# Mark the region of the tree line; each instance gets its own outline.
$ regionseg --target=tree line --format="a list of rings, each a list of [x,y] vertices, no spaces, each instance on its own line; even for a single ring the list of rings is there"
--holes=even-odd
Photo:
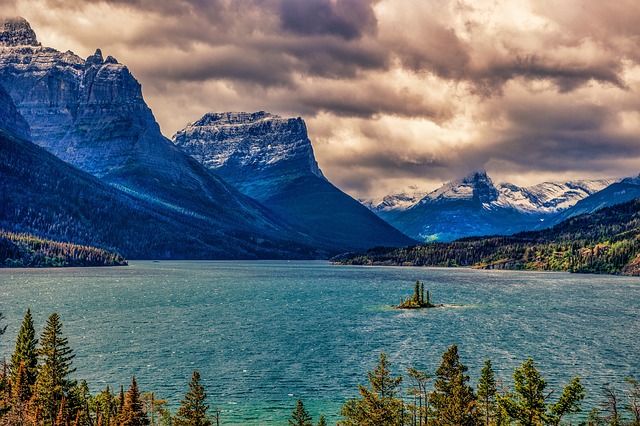
[[[400,248],[390,248],[378,247],[361,254],[353,254],[336,260],[336,263],[355,265],[392,265],[453,267],[460,266],[493,269],[566,271],[571,272],[640,275],[640,198],[629,202],[602,209],[594,213],[571,218],[552,228],[541,231],[519,233],[512,236],[496,236],[467,238],[448,243],[439,242]]]
[[[126,260],[117,253],[94,247],[89,246],[55,241],[38,237],[30,234],[6,232],[0,228],[0,267],[59,267],[82,266],[121,266],[127,264]]]
[[[382,352],[376,367],[367,373],[369,385],[358,385],[358,396],[347,401],[340,410],[339,426],[557,426],[566,423],[570,416],[581,411],[585,393],[579,377],[572,379],[555,398],[531,358],[513,371],[513,388],[509,388],[496,378],[491,361],[486,360],[475,389],[471,386],[467,368],[460,360],[457,346],[453,344],[442,356],[442,362],[434,374],[413,368],[407,370],[408,388],[403,388],[404,377],[391,375],[390,362]],[[108,386],[96,395],[92,395],[86,382],[73,379],[75,355],[63,333],[61,320],[56,312],[50,315],[41,335],[37,338],[31,313],[27,310],[16,339],[15,349],[8,362],[4,361],[0,376],[0,426],[218,426],[224,423],[219,411],[211,412],[199,372],[194,371],[186,393],[174,416],[167,407],[169,401],[155,398],[155,393],[141,393],[134,376],[127,391],[121,386],[117,394]],[[603,387],[603,402],[588,412],[587,419],[577,424],[584,426],[640,426],[640,385],[637,380],[629,378],[624,393],[611,386]],[[314,426],[313,419],[299,398],[287,423],[292,426]],[[326,418],[321,415],[316,426],[326,426]],[[0,336],[7,329],[0,326]]]
[[[15,349],[8,362],[4,360],[0,378],[0,425],[5,426],[151,426],[162,425],[185,426],[214,426],[218,413],[208,414],[209,407],[206,403],[207,396],[201,383],[198,371],[194,371],[186,393],[176,413],[173,417],[167,408],[168,401],[155,398],[155,393],[141,394],[134,376],[128,391],[121,387],[118,395],[108,387],[95,396],[91,395],[87,382],[72,379],[74,354],[62,329],[62,323],[57,313],[51,314],[38,340],[31,313],[27,310],[16,340]],[[0,329],[0,335],[6,330],[6,326]]]

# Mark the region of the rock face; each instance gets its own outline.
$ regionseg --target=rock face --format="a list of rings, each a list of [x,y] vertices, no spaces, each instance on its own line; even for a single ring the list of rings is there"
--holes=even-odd
[[[12,136],[27,140],[30,139],[30,129],[25,119],[21,116],[11,98],[0,84],[0,129],[8,133]]]
[[[306,125],[301,118],[284,118],[261,111],[255,113],[233,112],[208,114],[179,132],[173,138],[174,143],[208,168],[252,198],[263,200],[278,192],[281,185],[299,177],[309,175],[325,179],[315,159],[311,143],[307,135]]]
[[[317,164],[304,122],[299,118],[284,118],[264,112],[250,113],[227,113],[208,114],[173,136],[174,143],[245,194],[251,196],[272,209],[334,251],[360,250],[380,245],[394,246],[410,244],[411,240],[373,214],[369,210],[327,181]]]
[[[530,187],[523,188],[507,183],[495,185],[485,172],[475,172],[463,178],[448,183],[408,206],[399,204],[392,208],[386,208],[381,204],[373,205],[373,209],[380,216],[410,236],[423,241],[448,241],[469,236],[492,235],[506,235],[526,230],[538,229],[550,226],[554,223],[553,218],[581,200],[617,181],[613,179],[608,180],[576,181],[564,183],[544,183]]]
[[[298,232],[267,209],[221,180],[179,149],[161,134],[159,126],[143,99],[140,85],[127,68],[111,57],[104,59],[100,50],[85,60],[71,53],[40,46],[28,23],[21,19],[11,19],[0,24],[3,31],[0,43],[0,82],[10,94],[18,109],[30,125],[32,140],[60,158],[141,200],[152,203],[160,210],[165,210],[206,221],[210,234],[234,234],[234,241],[243,234],[243,247],[237,249],[240,257],[252,257],[251,252],[264,253],[265,247],[272,247],[276,257],[282,257],[288,240],[292,247],[311,243],[309,237]]]

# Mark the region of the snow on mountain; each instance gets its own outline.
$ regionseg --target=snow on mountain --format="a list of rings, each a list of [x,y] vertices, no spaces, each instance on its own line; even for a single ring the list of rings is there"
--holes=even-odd
[[[361,250],[380,245],[406,245],[414,242],[329,182],[323,175],[316,161],[304,121],[300,118],[285,118],[261,111],[253,113],[237,112],[214,113],[208,114],[177,133],[173,138],[175,144],[246,195],[256,199],[302,229],[312,237],[325,243],[333,249],[340,247],[351,250]]]
[[[278,173],[310,174],[325,179],[316,161],[304,121],[300,118],[285,118],[262,111],[253,113],[239,112],[210,113],[178,132],[173,138],[174,143],[208,168],[225,175],[225,171],[239,171],[251,169],[253,173],[277,169]]]
[[[376,213],[395,210],[405,210],[413,206],[429,193],[421,189],[416,185],[412,185],[407,188],[403,188],[381,198],[365,199],[360,199],[361,203]]]
[[[533,214],[544,213],[555,213],[567,209],[586,197],[595,193],[620,180],[619,179],[581,180],[570,181],[565,183],[553,182],[546,182],[527,187],[521,187],[508,183],[494,184],[485,172],[475,172],[463,178],[446,183],[436,190],[428,192],[416,186],[409,187],[412,192],[403,190],[377,199],[366,199],[361,202],[375,213],[406,210],[418,204],[459,200],[472,200],[475,194],[480,198],[479,185],[483,187],[485,208],[511,208],[520,212]]]

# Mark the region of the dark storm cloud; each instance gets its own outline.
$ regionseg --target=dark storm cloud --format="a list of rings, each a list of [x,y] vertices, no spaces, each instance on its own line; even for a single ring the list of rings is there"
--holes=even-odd
[[[306,36],[324,35],[337,36],[347,40],[360,38],[365,34],[375,33],[377,20],[372,7],[372,2],[368,0],[282,0],[280,6],[280,15],[283,28],[296,34]]]
[[[640,48],[640,11],[636,0],[601,1],[591,0],[427,0],[38,0],[7,0],[3,10],[26,15],[45,46],[51,38],[60,50],[73,49],[86,56],[98,48],[126,63],[142,84],[145,96],[168,135],[207,112],[231,110],[264,110],[306,118],[321,168],[338,186],[361,193],[385,186],[385,179],[432,182],[454,178],[480,168],[503,174],[495,179],[508,180],[509,175],[547,176],[557,172],[589,178],[596,169],[603,175],[636,174],[640,163]]]

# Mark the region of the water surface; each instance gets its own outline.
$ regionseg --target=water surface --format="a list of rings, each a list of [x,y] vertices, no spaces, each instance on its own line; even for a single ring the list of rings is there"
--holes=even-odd
[[[193,369],[200,370],[212,407],[220,408],[222,424],[253,425],[285,424],[298,397],[302,398],[315,420],[323,412],[330,422],[340,419],[337,413],[346,399],[357,396],[357,384],[366,382],[366,372],[375,366],[379,352],[387,352],[395,374],[403,374],[409,365],[434,372],[444,351],[453,343],[458,344],[462,362],[468,366],[474,386],[485,359],[491,358],[498,376],[509,384],[514,368],[532,356],[551,388],[558,388],[578,374],[587,388],[589,409],[600,398],[599,389],[609,382],[623,387],[625,377],[640,378],[640,278],[550,273],[383,267],[376,268],[335,266],[322,262],[179,262],[132,262],[130,267],[25,270],[11,269],[0,270],[0,311],[6,315],[7,332],[0,340],[0,357],[9,357],[26,307],[32,310],[39,334],[50,312],[59,312],[75,356],[76,377],[86,379],[95,394],[106,386],[127,388],[134,374],[143,392],[152,390],[175,406],[184,394]],[[415,280],[425,281],[434,302],[449,305],[441,309],[401,311],[389,307],[412,293]]]

